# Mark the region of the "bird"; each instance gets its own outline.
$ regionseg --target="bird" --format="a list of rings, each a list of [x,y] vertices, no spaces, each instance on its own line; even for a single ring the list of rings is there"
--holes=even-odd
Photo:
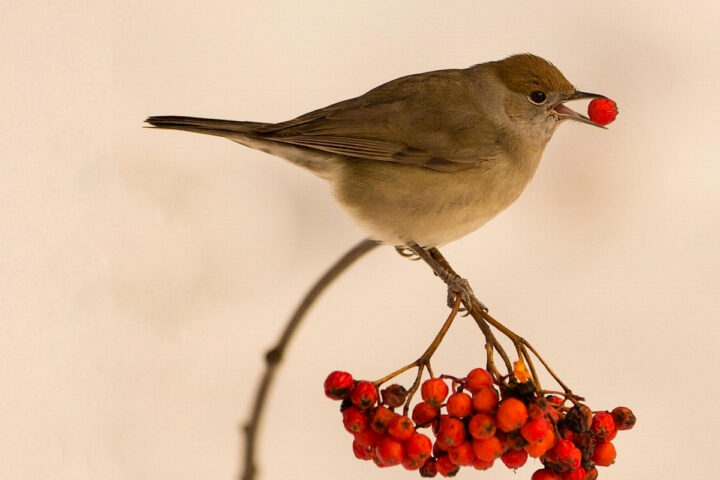
[[[380,85],[357,97],[335,103],[280,123],[223,120],[182,116],[150,116],[145,122],[158,129],[174,129],[223,137],[238,143],[285,159],[313,173],[327,182],[340,206],[377,242],[403,248],[429,250],[456,240],[476,230],[517,200],[534,175],[546,146],[558,126],[568,120],[605,128],[565,105],[569,101],[606,97],[602,95],[578,91],[553,64],[537,55],[522,53],[464,68],[439,70],[404,76]]]

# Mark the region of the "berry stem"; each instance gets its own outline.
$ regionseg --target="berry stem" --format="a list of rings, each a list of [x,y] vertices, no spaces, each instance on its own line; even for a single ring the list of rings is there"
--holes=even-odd
[[[276,345],[265,354],[265,371],[258,385],[250,416],[244,427],[246,440],[244,447],[244,466],[240,476],[241,480],[254,480],[256,475],[256,447],[258,430],[266,402],[266,398],[287,346],[305,315],[315,301],[338,276],[363,255],[380,244],[372,239],[364,239],[346,253],[329,269],[320,277],[307,293],[289,320]]]

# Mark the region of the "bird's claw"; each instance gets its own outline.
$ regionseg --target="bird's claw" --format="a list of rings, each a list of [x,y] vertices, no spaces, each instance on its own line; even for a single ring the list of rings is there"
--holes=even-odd
[[[472,290],[468,281],[461,277],[457,276],[448,280],[448,293],[447,298],[448,306],[452,308],[456,301],[458,293],[460,294],[463,305],[474,305],[481,310],[487,312],[488,308],[476,298]],[[467,311],[467,308],[461,308],[462,311]]]

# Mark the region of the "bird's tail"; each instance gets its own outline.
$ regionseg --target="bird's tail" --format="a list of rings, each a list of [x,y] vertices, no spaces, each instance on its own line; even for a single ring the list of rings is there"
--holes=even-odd
[[[156,128],[181,130],[218,136],[233,139],[256,136],[254,130],[267,124],[256,122],[236,121],[180,116],[151,116],[144,121]]]

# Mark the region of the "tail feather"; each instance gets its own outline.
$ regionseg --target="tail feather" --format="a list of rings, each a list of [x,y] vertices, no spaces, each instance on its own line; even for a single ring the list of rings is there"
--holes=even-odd
[[[203,118],[180,116],[151,116],[144,121],[157,128],[180,130],[219,136],[228,138],[241,137],[256,137],[255,129],[265,126],[268,124],[257,122],[250,122]]]

